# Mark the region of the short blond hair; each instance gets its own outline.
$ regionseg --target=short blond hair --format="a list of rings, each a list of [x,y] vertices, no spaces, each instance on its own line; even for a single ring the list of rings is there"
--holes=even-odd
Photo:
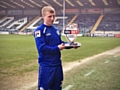
[[[41,11],[41,14],[44,15],[45,13],[46,12],[55,13],[55,9],[51,6],[44,6]]]

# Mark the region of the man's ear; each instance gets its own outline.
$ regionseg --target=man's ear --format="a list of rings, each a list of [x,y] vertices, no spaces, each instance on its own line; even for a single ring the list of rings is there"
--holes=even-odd
[[[45,15],[43,13],[42,15],[42,19],[44,19]]]
[[[44,16],[42,14],[42,19],[44,19]]]

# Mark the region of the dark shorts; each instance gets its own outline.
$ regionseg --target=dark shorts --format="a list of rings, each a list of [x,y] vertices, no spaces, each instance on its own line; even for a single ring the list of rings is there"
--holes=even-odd
[[[39,67],[38,82],[38,90],[62,90],[62,86],[63,76],[63,72],[62,67],[60,64],[59,66],[51,67],[47,67],[41,66]]]

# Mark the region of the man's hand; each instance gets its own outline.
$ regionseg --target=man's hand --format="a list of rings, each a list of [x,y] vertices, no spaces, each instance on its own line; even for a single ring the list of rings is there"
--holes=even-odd
[[[62,50],[66,47],[65,46],[62,42],[62,44],[58,45],[58,47],[61,51]]]

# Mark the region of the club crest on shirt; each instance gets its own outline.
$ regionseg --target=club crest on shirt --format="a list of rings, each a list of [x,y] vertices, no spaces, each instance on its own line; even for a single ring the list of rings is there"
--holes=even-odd
[[[44,88],[42,87],[40,87],[40,90],[44,90]]]
[[[56,33],[59,35],[60,35],[60,33],[58,29]]]
[[[35,31],[35,37],[38,38],[36,37],[41,37],[41,35],[40,30],[36,30],[38,31]]]

